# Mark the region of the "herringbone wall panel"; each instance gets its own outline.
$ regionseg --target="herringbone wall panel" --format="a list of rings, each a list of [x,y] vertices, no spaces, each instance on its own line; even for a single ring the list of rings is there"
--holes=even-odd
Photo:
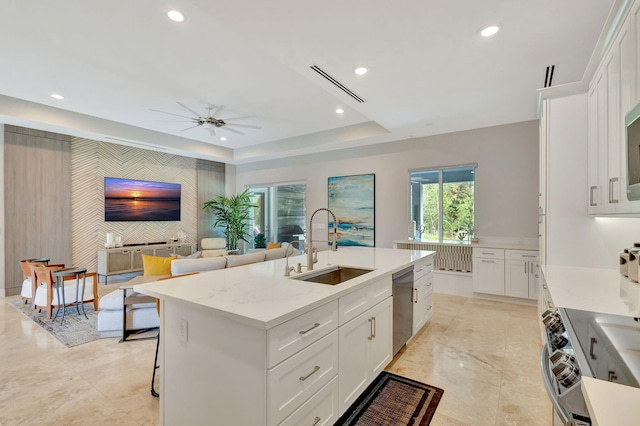
[[[122,236],[124,244],[167,241],[181,229],[187,233],[187,243],[195,244],[197,236],[197,221],[198,209],[196,159],[119,145],[72,137],[71,150],[72,253],[73,265],[84,267],[91,271],[97,271],[97,250],[104,247],[107,232]],[[176,183],[181,184],[181,220],[165,222],[104,222],[104,177],[112,177]]]

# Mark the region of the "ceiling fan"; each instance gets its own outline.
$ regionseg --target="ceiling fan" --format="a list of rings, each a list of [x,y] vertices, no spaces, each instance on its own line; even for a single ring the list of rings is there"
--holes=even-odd
[[[184,131],[197,127],[201,127],[208,130],[211,135],[214,136],[216,128],[220,128],[239,135],[244,135],[244,133],[229,127],[235,127],[257,129],[262,129],[258,126],[231,122],[234,120],[241,120],[255,117],[253,116],[247,116],[222,119],[220,116],[225,107],[224,105],[216,107],[209,104],[204,107],[208,113],[202,116],[182,103],[177,101],[176,103],[194,115],[191,117],[158,110],[151,109],[151,111],[158,112],[183,118],[188,120],[171,120],[175,122],[189,122],[195,124],[181,130]]]

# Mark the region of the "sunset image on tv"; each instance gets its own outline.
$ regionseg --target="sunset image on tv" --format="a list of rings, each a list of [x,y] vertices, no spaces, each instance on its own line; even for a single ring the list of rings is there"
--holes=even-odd
[[[105,192],[105,221],[180,221],[181,184],[172,183],[132,180],[106,177],[104,182]]]

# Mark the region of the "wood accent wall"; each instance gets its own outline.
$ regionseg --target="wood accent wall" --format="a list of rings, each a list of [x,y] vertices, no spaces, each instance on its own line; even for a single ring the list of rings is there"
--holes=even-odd
[[[53,133],[5,125],[4,165],[5,193],[4,203],[5,207],[5,294],[9,296],[21,293],[22,274],[19,264],[20,259],[39,257],[49,257],[53,263],[71,264],[72,257],[71,224],[71,152],[70,137]]]
[[[225,164],[169,154],[13,126],[4,125],[4,155],[5,259],[5,296],[20,294],[22,277],[19,260],[36,257],[50,257],[52,262],[84,267],[91,271],[97,269],[97,249],[103,247],[107,231],[122,236],[124,244],[166,241],[181,229],[187,233],[187,243],[199,244],[201,228],[205,237],[213,235],[210,227],[211,217],[203,212],[201,207],[204,201],[224,193]],[[113,177],[181,183],[181,222],[104,222],[104,177]]]
[[[203,210],[202,207],[204,203],[219,195],[225,194],[225,164],[212,162],[198,159],[197,164],[198,194],[198,226],[197,237],[198,245],[202,238],[213,237],[223,237],[222,231],[212,229],[213,221],[213,215]]]

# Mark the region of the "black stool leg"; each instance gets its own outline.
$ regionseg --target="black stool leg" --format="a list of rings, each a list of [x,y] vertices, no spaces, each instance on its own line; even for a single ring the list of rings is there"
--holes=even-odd
[[[157,360],[158,360],[159,345],[160,339],[160,332],[158,332],[156,349],[155,356],[153,372],[152,377],[151,389],[151,393],[153,397],[159,397],[159,394],[155,391],[154,386],[156,371],[159,367]]]

